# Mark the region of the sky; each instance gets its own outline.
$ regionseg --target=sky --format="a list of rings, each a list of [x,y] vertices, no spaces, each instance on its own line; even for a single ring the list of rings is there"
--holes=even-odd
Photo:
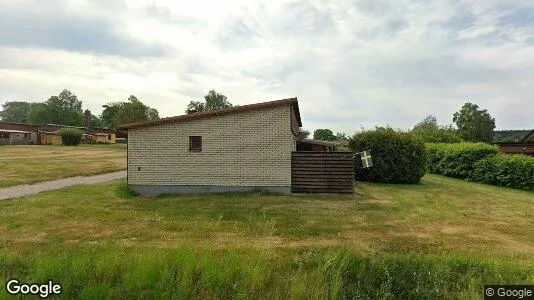
[[[472,102],[489,111],[496,120],[497,129],[534,129],[534,1],[518,0],[391,0],[327,1],[305,0],[287,1],[241,0],[209,1],[79,0],[15,1],[0,0],[0,101],[44,101],[68,88],[95,114],[100,114],[103,104],[114,101],[124,101],[133,94],[146,104],[157,109],[162,117],[182,115],[190,100],[200,100],[211,88],[226,95],[232,104],[241,105],[293,97],[298,97],[304,129],[326,128],[348,133],[365,128],[388,125],[406,130],[430,114],[435,115],[442,124],[452,124],[452,115],[466,102]]]

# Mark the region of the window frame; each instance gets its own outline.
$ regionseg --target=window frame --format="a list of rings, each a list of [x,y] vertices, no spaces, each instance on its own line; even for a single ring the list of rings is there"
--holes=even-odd
[[[192,152],[201,152],[202,150],[202,144],[203,144],[202,140],[202,136],[189,136],[189,151]],[[200,142],[200,147],[193,148],[193,140],[196,138],[198,138]]]

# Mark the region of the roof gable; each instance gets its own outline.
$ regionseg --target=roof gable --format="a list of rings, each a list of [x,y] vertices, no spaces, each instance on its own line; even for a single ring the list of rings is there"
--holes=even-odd
[[[117,129],[130,129],[151,126],[162,124],[182,122],[191,120],[224,115],[249,111],[253,110],[270,108],[287,105],[291,105],[293,107],[299,126],[302,126],[299,108],[297,98],[291,98],[273,101],[265,102],[222,109],[195,113],[159,119],[155,120],[138,122],[120,125]]]
[[[532,132],[525,137],[522,141],[522,142],[526,142],[530,141],[534,142],[534,129]]]

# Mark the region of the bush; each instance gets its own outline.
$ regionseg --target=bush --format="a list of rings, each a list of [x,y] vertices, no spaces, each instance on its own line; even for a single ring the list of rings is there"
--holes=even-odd
[[[120,198],[125,199],[130,199],[136,196],[137,194],[131,189],[130,188],[127,183],[123,183],[119,185],[118,185],[116,189],[115,190],[115,195]]]
[[[424,139],[425,142],[430,143],[460,143],[463,141],[459,136],[452,132],[448,130],[442,129],[437,130],[422,132],[414,132],[414,134],[416,134],[420,136]]]
[[[355,153],[367,150],[371,150],[373,166],[367,169],[356,169],[356,180],[390,183],[417,183],[425,173],[426,165],[426,154],[424,141],[419,137],[410,133],[396,131],[390,128],[378,128],[374,130],[364,131],[356,134],[349,142],[349,148]],[[358,155],[356,155],[356,166],[360,165],[361,161]]]
[[[67,145],[74,146],[79,145],[82,137],[83,133],[81,130],[74,128],[62,128],[58,131],[61,136],[62,140],[62,144]]]
[[[498,154],[478,161],[475,165],[474,170],[469,179],[473,181],[500,186],[522,189],[529,190],[534,190],[534,157],[530,157],[523,155],[510,155]]]
[[[459,143],[455,144],[427,144],[427,165],[429,173],[441,174],[446,176],[465,179],[469,177],[474,170],[475,163],[485,158],[495,155],[499,153],[498,148],[495,146],[483,143]]]

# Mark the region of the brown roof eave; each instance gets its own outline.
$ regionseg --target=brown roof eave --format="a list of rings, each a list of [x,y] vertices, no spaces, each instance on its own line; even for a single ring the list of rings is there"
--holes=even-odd
[[[201,112],[165,118],[155,120],[138,122],[120,125],[117,129],[122,130],[151,126],[155,125],[173,123],[209,117],[254,110],[275,107],[285,105],[292,105],[296,115],[299,126],[302,127],[302,125],[297,98],[291,98],[273,101],[240,106],[223,109]]]

